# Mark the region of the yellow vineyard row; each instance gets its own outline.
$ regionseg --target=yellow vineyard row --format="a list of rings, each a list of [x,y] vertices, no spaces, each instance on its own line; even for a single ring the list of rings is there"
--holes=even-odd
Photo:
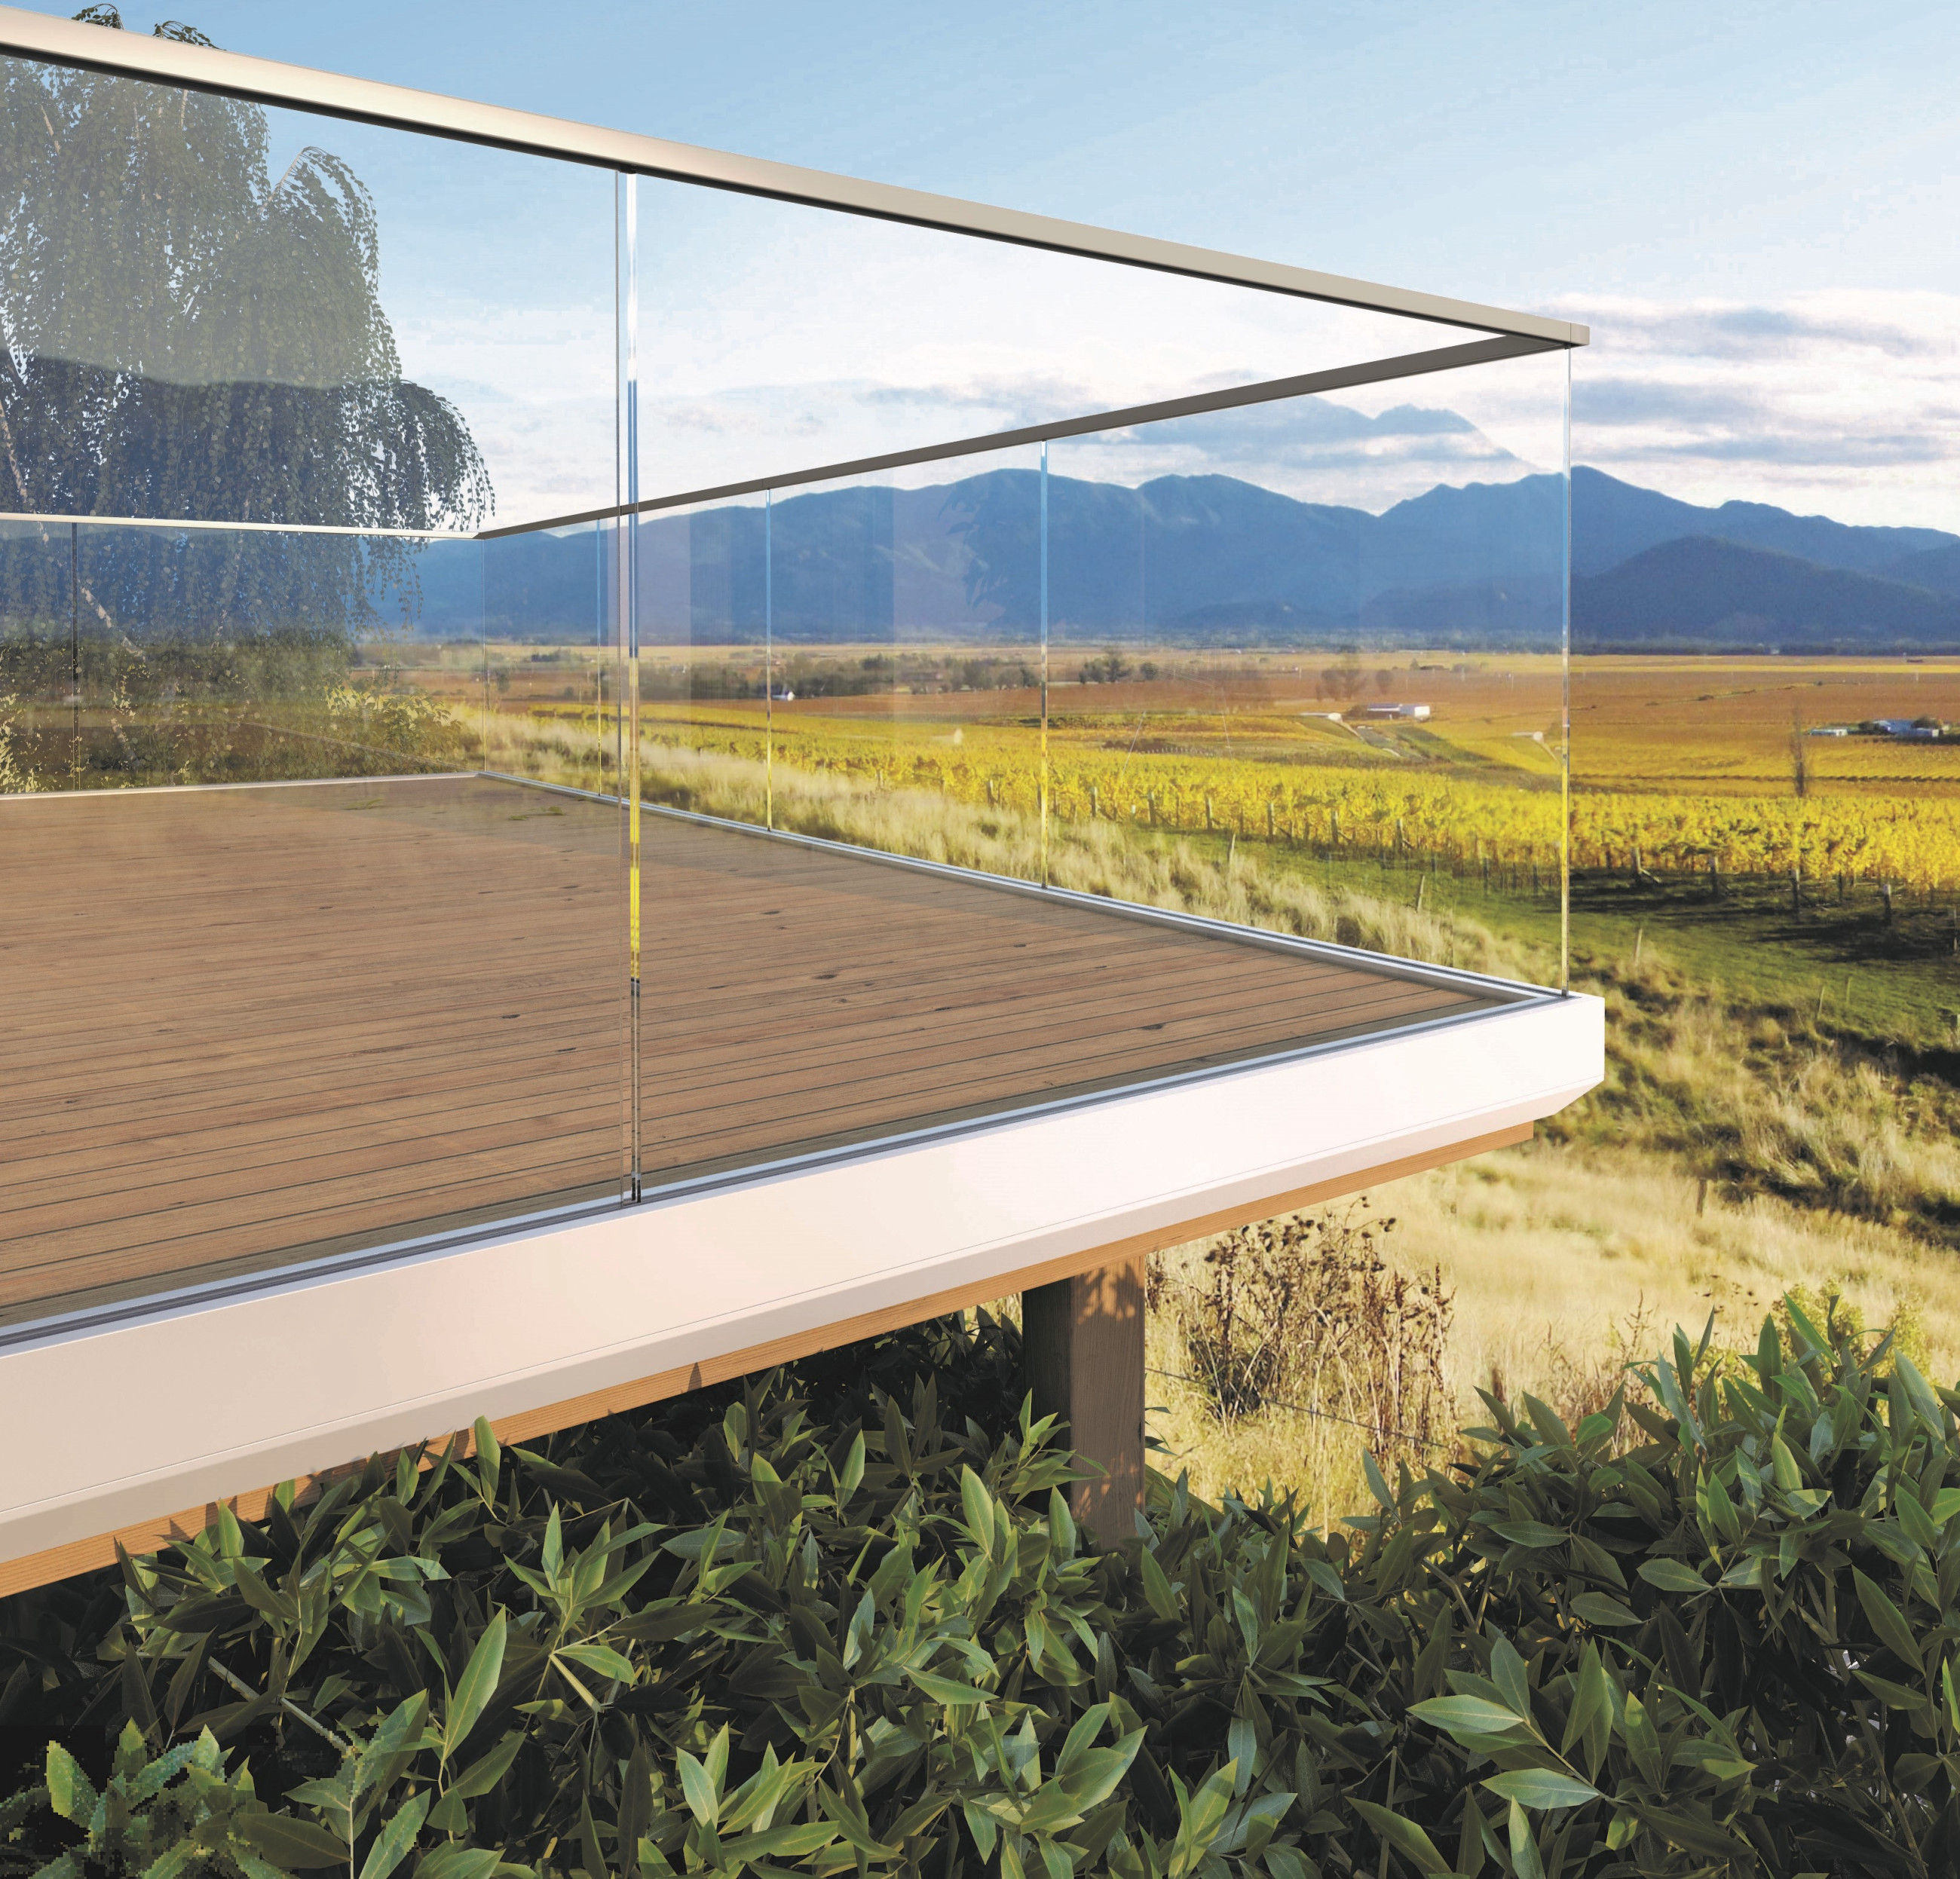
[[[1367,853],[1398,849],[1438,855],[1450,863],[1551,861],[1558,851],[1559,795],[1541,778],[1490,781],[1463,777],[1344,771],[1223,756],[1126,753],[1052,739],[1046,771],[1049,811],[1061,820],[1109,819],[1193,831],[1209,829]],[[1573,863],[1580,867],[1716,868],[1730,873],[1847,874],[1934,889],[1960,885],[1960,803],[1950,800],[1806,799],[1580,789],[1572,802]],[[1040,805],[1042,761],[1033,733],[1004,727],[967,732],[958,744],[933,727],[881,726],[877,734],[803,720],[776,730],[773,758],[780,765],[894,788],[930,790],[962,803],[1035,812]],[[760,762],[768,744],[759,729],[694,720],[649,726],[650,735],[702,750]]]

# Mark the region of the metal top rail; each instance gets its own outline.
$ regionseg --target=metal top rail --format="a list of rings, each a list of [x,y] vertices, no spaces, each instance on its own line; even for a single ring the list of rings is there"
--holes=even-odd
[[[613,170],[688,183],[1476,330],[1573,347],[1588,343],[1588,329],[1575,323],[819,171],[100,27],[10,7],[0,7],[0,52]]]

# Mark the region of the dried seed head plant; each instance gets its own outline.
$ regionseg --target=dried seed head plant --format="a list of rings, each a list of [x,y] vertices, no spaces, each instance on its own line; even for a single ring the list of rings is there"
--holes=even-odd
[[[1281,1405],[1360,1427],[1377,1458],[1412,1460],[1448,1443],[1455,1405],[1444,1370],[1453,1300],[1437,1270],[1414,1277],[1389,1264],[1382,1246],[1396,1222],[1373,1215],[1364,1195],[1338,1210],[1298,1214],[1234,1230],[1212,1242],[1188,1275],[1157,1261],[1151,1277],[1153,1304],[1174,1315],[1191,1374],[1214,1414],[1224,1422]]]

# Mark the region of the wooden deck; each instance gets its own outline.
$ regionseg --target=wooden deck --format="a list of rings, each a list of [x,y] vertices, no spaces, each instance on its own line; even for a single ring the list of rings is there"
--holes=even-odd
[[[611,807],[488,779],[432,779],[0,801],[0,1323],[620,1191],[628,1155],[620,819]],[[647,819],[642,1019],[643,1163],[650,1181],[710,1173],[1478,1009],[1475,995],[972,882],[657,816]]]

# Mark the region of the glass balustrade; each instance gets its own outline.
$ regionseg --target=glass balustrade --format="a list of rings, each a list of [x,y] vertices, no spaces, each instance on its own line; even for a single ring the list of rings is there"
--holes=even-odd
[[[1566,354],[1554,342],[731,189],[641,175],[100,73],[5,59],[0,97],[17,194],[0,313],[0,940],[13,1013],[0,1089],[0,1318],[14,1322],[438,1245],[501,1222],[550,1218],[1485,1010],[1512,994],[1462,970],[1558,981],[1564,874]],[[1492,937],[1494,896],[1526,910]]]

